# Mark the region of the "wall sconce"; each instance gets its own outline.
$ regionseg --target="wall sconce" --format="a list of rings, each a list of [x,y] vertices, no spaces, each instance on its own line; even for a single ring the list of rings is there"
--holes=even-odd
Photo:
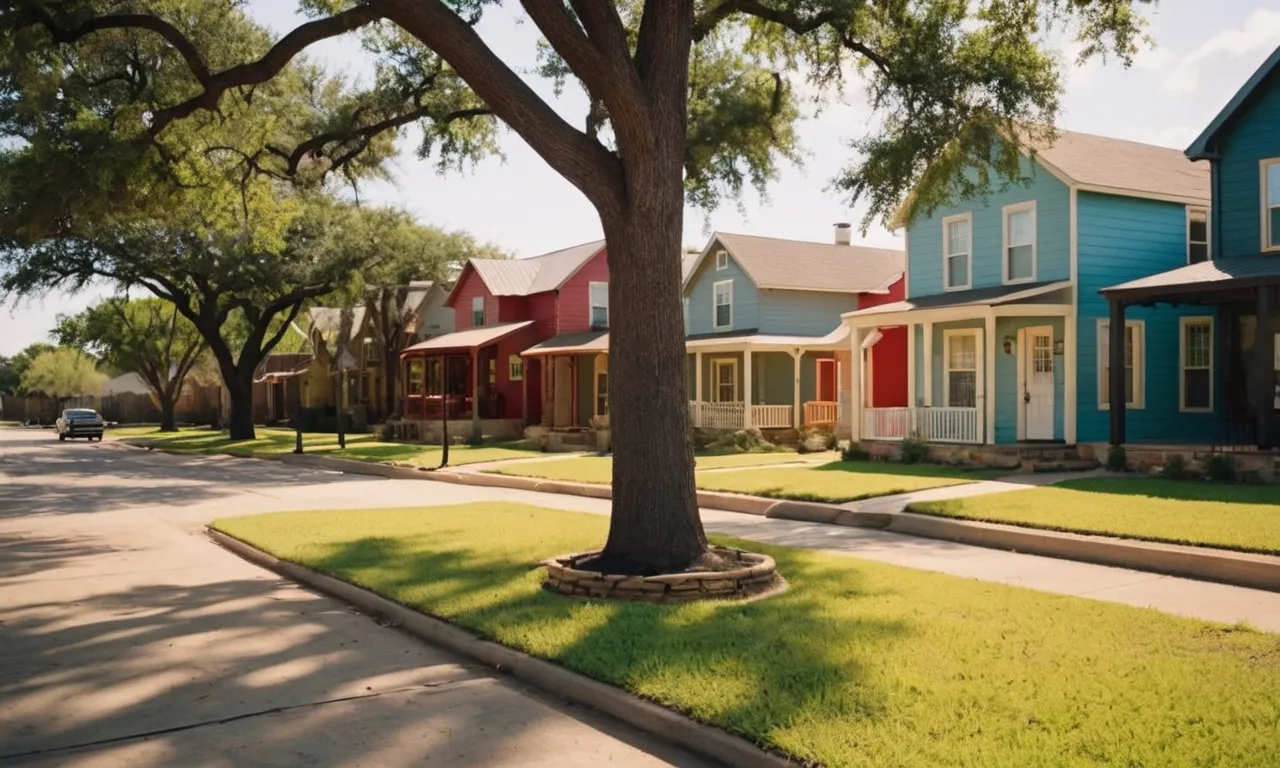
[[[1055,356],[1060,356],[1064,354],[1064,340],[1056,340],[1054,344],[1054,352],[1053,352]]]
[[[1003,342],[1003,350],[1006,355],[1012,355],[1015,348],[1015,338],[1012,336],[1005,336]]]

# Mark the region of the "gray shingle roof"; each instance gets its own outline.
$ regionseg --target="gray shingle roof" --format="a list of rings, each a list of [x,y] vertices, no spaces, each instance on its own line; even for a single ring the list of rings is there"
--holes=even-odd
[[[1221,258],[1190,265],[1106,288],[1102,292],[1107,294],[1165,289],[1179,289],[1198,288],[1202,290],[1216,290],[1227,287],[1226,283],[1237,281],[1260,282],[1264,283],[1273,280],[1280,283],[1280,256],[1269,254],[1258,254],[1245,256]]]
[[[524,296],[558,289],[592,257],[604,247],[604,240],[599,240],[534,257],[519,259],[471,259],[470,263],[494,296]]]
[[[307,311],[313,333],[318,331],[327,344],[335,340],[341,325],[341,308],[329,307],[316,307]],[[348,342],[356,338],[363,326],[365,314],[365,307],[362,305],[352,308],[352,322]]]
[[[1186,158],[1181,150],[1097,135],[1059,130],[1057,140],[1050,146],[1035,146],[1038,158],[1048,166],[1059,171],[1077,184],[1100,187],[1119,192],[1129,192],[1137,196],[1168,196],[1195,201],[1207,206],[1211,199],[1208,164],[1192,162]]]
[[[714,236],[728,251],[759,288],[768,289],[850,292],[884,292],[904,273],[906,252],[899,250],[782,239],[730,233],[717,232]],[[688,281],[696,267],[685,276]]]

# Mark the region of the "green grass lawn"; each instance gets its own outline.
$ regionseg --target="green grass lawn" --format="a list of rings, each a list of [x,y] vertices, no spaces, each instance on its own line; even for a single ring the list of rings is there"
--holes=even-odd
[[[1088,478],[1066,482],[1053,487],[945,501],[914,504],[909,507],[913,512],[1088,534],[1098,534],[1171,543],[1219,547],[1247,551],[1280,554],[1280,490],[1275,486],[1219,485],[1204,482],[1122,477],[1118,478]]]
[[[781,596],[752,603],[710,603],[662,606],[565,598],[540,590],[539,559],[597,546],[607,535],[607,517],[496,503],[420,509],[286,513],[216,521],[215,527],[281,557],[321,570],[507,645],[556,662],[798,757],[833,768],[848,766],[1023,768],[1027,766],[1280,766],[1280,707],[1280,637],[1237,626],[1214,625],[1137,608],[1034,591],[813,552],[736,542],[773,555],[792,588]]]
[[[287,429],[256,427],[256,440],[231,442],[226,433],[203,429],[184,430],[176,433],[160,433],[155,426],[118,428],[107,431],[108,437],[130,440],[164,450],[197,453],[222,453],[260,458],[268,458],[291,453],[295,446],[295,432]],[[304,452],[372,462],[393,462],[432,467],[439,465],[441,453],[441,446],[381,442],[372,434],[353,434],[346,437],[347,448],[339,451],[336,433],[304,433]],[[540,455],[536,446],[524,443],[507,443],[487,446],[450,446],[450,465],[456,465],[530,457]]]
[[[840,461],[814,467],[772,468],[746,472],[731,472],[702,474],[698,476],[698,487],[703,490],[730,492],[784,499],[838,503],[965,483],[984,479],[1007,472],[966,472],[942,466],[922,464],[909,465],[877,462],[844,462]]]
[[[612,480],[612,457],[579,457],[537,462],[532,462],[493,469],[493,473],[576,482],[610,484]],[[792,451],[713,455],[697,455],[696,460],[696,469],[711,469],[758,466],[799,461],[802,457]]]

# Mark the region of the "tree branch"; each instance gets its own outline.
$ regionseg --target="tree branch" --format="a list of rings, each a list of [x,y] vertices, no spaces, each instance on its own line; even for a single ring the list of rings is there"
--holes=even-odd
[[[63,28],[41,2],[30,2],[25,4],[37,23],[45,28],[56,43],[71,44],[92,33],[114,29],[136,29],[154,32],[164,38],[182,56],[193,75],[204,86],[211,77],[207,66],[197,47],[175,26],[154,15],[146,14],[112,14],[88,19],[71,28]]]

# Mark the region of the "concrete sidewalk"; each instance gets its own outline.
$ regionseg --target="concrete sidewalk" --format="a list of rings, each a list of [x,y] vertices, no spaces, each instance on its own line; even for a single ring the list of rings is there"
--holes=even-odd
[[[839,505],[848,509],[869,512],[901,512],[911,503],[965,498],[982,495],[1018,491],[1047,486],[1070,480],[1091,477],[1106,476],[1110,473],[1101,470],[1086,472],[1062,473],[1038,473],[1016,474],[992,480],[981,480],[959,485],[946,486],[846,503]]]

